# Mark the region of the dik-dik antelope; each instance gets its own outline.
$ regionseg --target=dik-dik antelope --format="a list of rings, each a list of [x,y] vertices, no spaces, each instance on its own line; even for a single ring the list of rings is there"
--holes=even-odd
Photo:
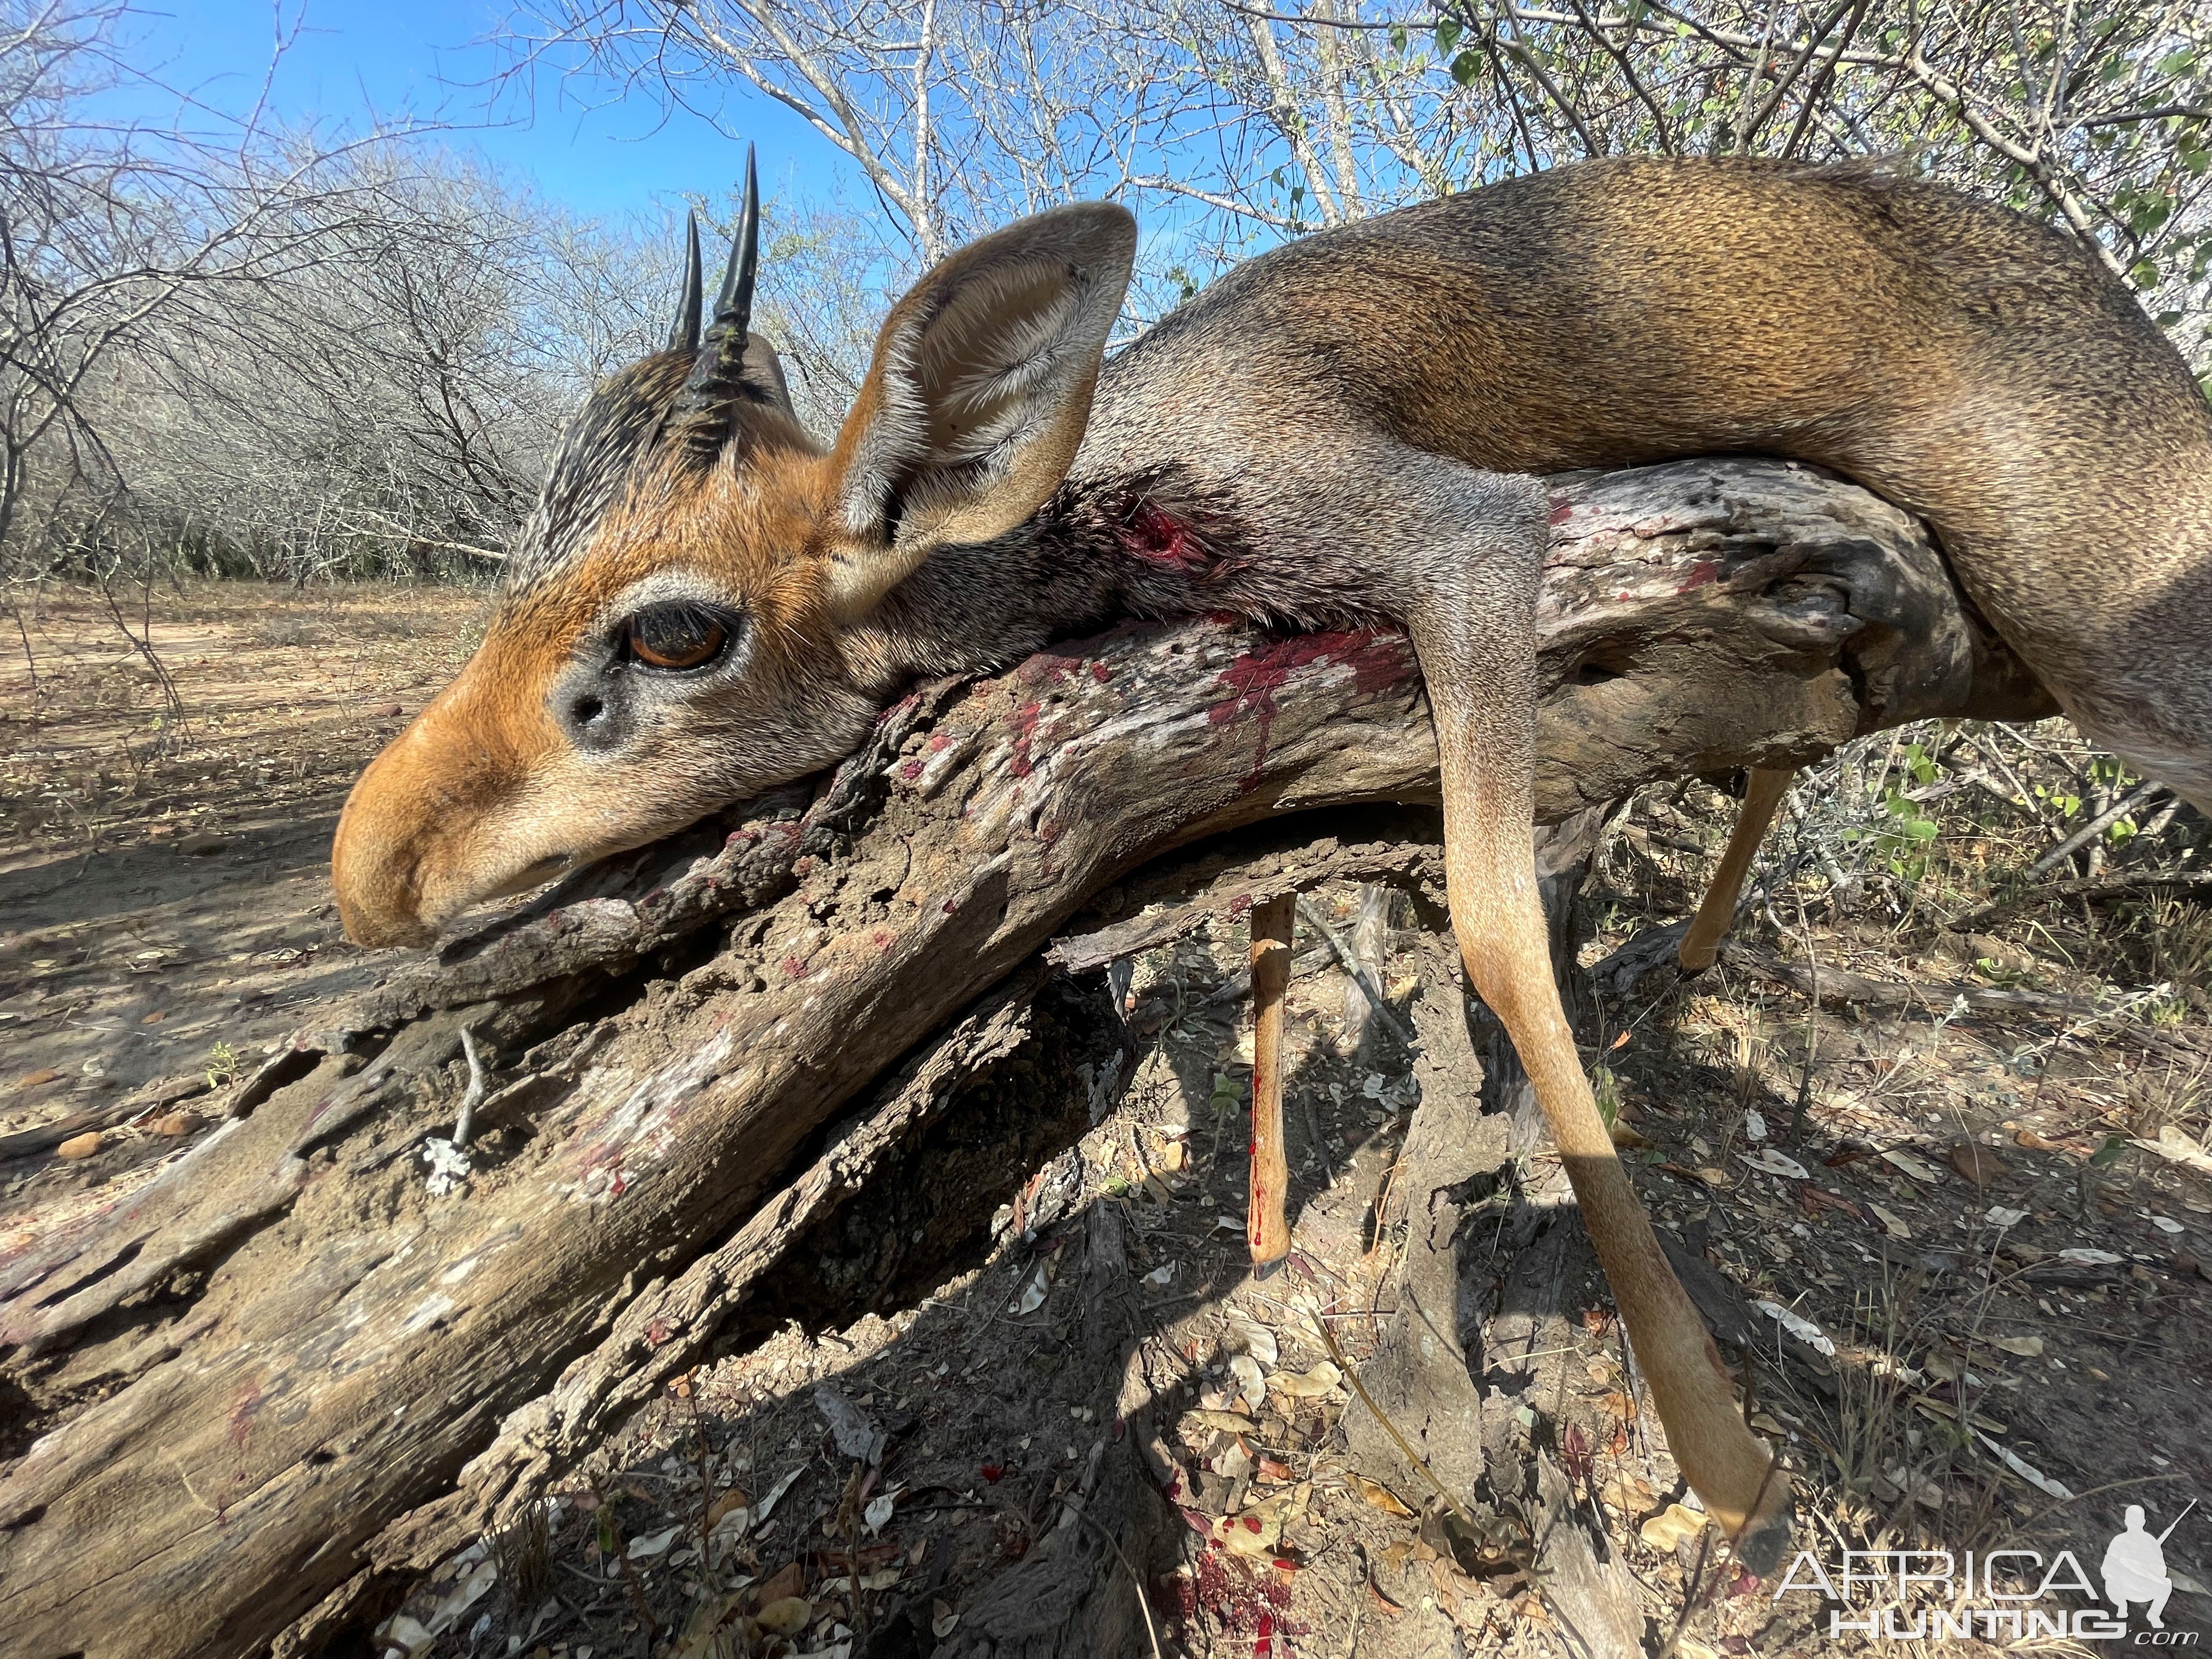
[[[333,872],[347,930],[365,945],[423,942],[465,907],[665,835],[719,807],[837,761],[914,677],[994,666],[1117,617],[1236,613],[1284,629],[1399,623],[1409,630],[1431,700],[1443,781],[1449,907],[1468,972],[1525,1060],[1680,1468],[1753,1565],[1771,1562],[1787,1533],[1787,1483],[1744,1422],[1705,1330],[1663,1258],[1597,1111],[1553,982],[1532,869],[1533,608],[1548,530],[1544,473],[1727,451],[1771,453],[1833,467],[1929,521],[1968,596],[2087,733],[2203,805],[2212,796],[2212,416],[2179,357],[2118,283],[2066,237],[1944,187],[1876,173],[1741,161],[1616,159],[1530,176],[1310,236],[1241,266],[1109,360],[1101,360],[1132,269],[1134,222],[1115,205],[1066,206],[1018,222],[951,256],[890,310],[860,398],[828,449],[795,418],[773,349],[748,332],[757,209],[753,185],[721,294],[702,330],[696,258],[672,344],[602,386],[568,430],[476,657],[356,784],[338,830]]]

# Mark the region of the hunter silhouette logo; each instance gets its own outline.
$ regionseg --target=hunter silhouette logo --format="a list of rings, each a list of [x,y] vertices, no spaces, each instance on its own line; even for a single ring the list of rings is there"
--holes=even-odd
[[[2148,1601],[2148,1621],[2154,1630],[2164,1630],[2163,1611],[2175,1586],[2165,1570],[2163,1544],[2197,1502],[2193,1499],[2166,1529],[2154,1536],[2145,1530],[2145,1511],[2141,1505],[2130,1505],[2124,1512],[2124,1529],[2112,1539],[2105,1554],[2100,1570],[2106,1597],[2119,1619],[2127,1620],[2130,1602]]]

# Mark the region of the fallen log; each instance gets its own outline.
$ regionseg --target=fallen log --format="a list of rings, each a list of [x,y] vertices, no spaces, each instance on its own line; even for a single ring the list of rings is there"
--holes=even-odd
[[[1139,866],[1188,843],[1281,814],[1435,796],[1434,759],[1418,676],[1404,640],[1383,632],[1285,638],[1194,623],[1121,629],[1041,653],[995,679],[918,687],[823,787],[789,791],[588,874],[326,1014],[233,1096],[223,1127],[106,1208],[9,1245],[0,1262],[0,1385],[19,1391],[38,1437],[0,1478],[0,1654],[172,1656],[257,1653],[322,1605],[321,1625],[374,1575],[420,1568],[519,1513],[647,1398],[706,1356],[748,1293],[750,1271],[842,1176],[808,1151],[834,1114],[892,1067],[1033,957],[1095,896],[1085,931],[1113,927],[1148,887]],[[2040,691],[1977,629],[1917,526],[1862,491],[1802,466],[1728,461],[1559,478],[1540,623],[1545,675],[1539,811],[1553,820],[1657,779],[1809,761],[1860,732],[1929,715],[2041,714]],[[468,1146],[452,1144],[466,1030],[495,1070]]]

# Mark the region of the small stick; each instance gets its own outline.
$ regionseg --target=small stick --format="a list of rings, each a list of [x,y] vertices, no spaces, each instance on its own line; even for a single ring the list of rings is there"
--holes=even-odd
[[[1322,935],[1339,963],[1368,1000],[1376,1015],[1410,1053],[1418,1049],[1418,1040],[1398,1017],[1350,946],[1310,902],[1302,897],[1297,900],[1297,915]]]
[[[487,1073],[476,1043],[473,1030],[464,1026],[460,1034],[460,1041],[470,1073],[470,1079],[460,1104],[452,1142],[457,1150],[465,1148],[472,1136],[476,1110],[484,1099],[488,1091]]]
[[[2120,819],[2147,805],[2165,792],[2165,786],[2154,781],[2148,782],[2100,813],[2032,864],[2027,873],[2031,878],[2044,875],[2093,841]]]
[[[1282,1043],[1285,995],[1290,975],[1295,896],[1285,895],[1256,902],[1251,908],[1251,975],[1255,1003],[1255,1040],[1251,1108],[1252,1124],[1248,1231],[1255,1277],[1265,1279],[1277,1269],[1291,1249],[1285,1204],[1289,1170],[1284,1146],[1282,1104]]]

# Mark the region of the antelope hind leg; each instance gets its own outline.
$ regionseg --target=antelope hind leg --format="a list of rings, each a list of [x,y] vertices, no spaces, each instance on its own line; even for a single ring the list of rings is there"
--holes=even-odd
[[[1680,1470],[1752,1571],[1770,1574],[1790,1534],[1789,1480],[1745,1423],[1706,1329],[1662,1254],[1598,1111],[1553,980],[1534,862],[1533,786],[1535,720],[1534,604],[1547,532],[1540,494],[1524,524],[1500,525],[1498,481],[1470,474],[1468,512],[1447,541],[1456,545],[1455,584],[1432,579],[1407,616],[1431,703],[1443,781],[1449,902],[1458,944],[1475,988],[1504,1025],[1530,1077]],[[1478,540],[1467,527],[1488,524]]]
[[[1693,974],[1711,966],[1732,925],[1741,890],[1762,839],[1794,776],[1794,770],[1752,769],[1744,801],[1716,873],[1678,949],[1678,960],[1684,969]]]

